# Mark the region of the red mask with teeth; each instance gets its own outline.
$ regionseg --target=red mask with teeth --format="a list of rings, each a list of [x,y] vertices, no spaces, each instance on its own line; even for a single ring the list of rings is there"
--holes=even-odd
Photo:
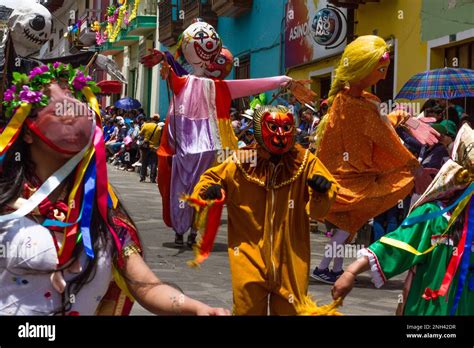
[[[232,69],[233,65],[233,56],[231,52],[227,48],[223,47],[220,53],[217,57],[215,61],[205,70],[205,76],[211,78],[224,79],[228,76]]]
[[[261,131],[263,140],[263,145],[271,154],[280,155],[286,153],[293,147],[295,130],[294,117],[292,113],[274,112],[265,112],[262,117]]]

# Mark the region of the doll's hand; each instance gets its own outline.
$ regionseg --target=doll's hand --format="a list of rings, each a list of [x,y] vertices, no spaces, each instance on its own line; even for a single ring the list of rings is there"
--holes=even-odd
[[[336,300],[340,298],[344,299],[347,296],[354,286],[355,276],[354,274],[346,271],[338,278],[333,287],[331,291],[333,299]]]
[[[307,180],[307,184],[314,190],[317,192],[321,193],[325,193],[329,190],[331,186],[331,182],[324,177],[319,175],[313,175],[313,177],[312,178]]]
[[[171,66],[166,62],[168,61],[164,61],[163,60],[161,69],[160,71],[161,77],[163,80],[167,80],[169,76],[171,68]]]
[[[207,188],[203,195],[203,197],[204,199],[213,200],[221,199],[222,197],[222,186],[220,185],[211,185],[211,186]]]
[[[311,80],[292,80],[288,86],[291,92],[300,103],[304,105],[305,104],[311,105],[315,102],[317,95],[315,92],[305,86],[306,85],[311,84]]]
[[[405,123],[410,134],[422,144],[431,146],[437,143],[440,136],[438,132],[427,123],[432,118],[423,118],[417,119],[413,118],[409,118]]]

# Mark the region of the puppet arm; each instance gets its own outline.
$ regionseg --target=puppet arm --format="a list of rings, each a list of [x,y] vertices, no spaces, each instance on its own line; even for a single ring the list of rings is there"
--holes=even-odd
[[[280,76],[254,79],[230,80],[226,80],[224,81],[228,87],[232,98],[233,99],[259,94],[266,91],[283,87],[293,79],[285,75]]]
[[[424,117],[419,119],[412,117],[406,112],[402,110],[397,110],[387,115],[389,120],[394,128],[401,126],[405,127],[410,134],[422,144],[424,145],[426,144],[430,146],[436,144],[440,135],[436,130],[431,127],[428,123],[435,122],[436,120],[432,118],[428,118]]]

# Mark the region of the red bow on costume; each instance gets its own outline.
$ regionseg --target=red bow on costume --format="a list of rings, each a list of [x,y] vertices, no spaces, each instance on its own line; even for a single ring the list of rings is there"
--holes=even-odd
[[[57,220],[62,222],[66,220],[68,209],[68,205],[63,201],[59,200],[53,204],[47,197],[38,207],[40,214],[44,216],[47,219],[53,220]],[[57,226],[49,226],[48,228],[52,231],[60,232],[65,228]]]

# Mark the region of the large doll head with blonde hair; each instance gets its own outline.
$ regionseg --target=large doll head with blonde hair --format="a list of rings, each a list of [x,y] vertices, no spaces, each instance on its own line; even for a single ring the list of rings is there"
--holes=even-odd
[[[390,48],[383,38],[373,35],[367,35],[359,37],[348,45],[343,52],[341,59],[335,71],[335,74],[328,97],[329,110],[337,94],[343,90],[344,88],[357,85],[363,89],[375,84],[381,79],[384,79],[390,62],[389,55]],[[318,128],[316,145],[319,145],[328,121],[328,117],[325,117]]]
[[[359,37],[348,45],[344,51],[335,72],[335,77],[333,81],[329,95],[329,105],[331,104],[335,96],[340,91],[346,86],[366,80],[378,67],[388,65],[389,61],[389,47],[383,38],[373,35],[367,35]]]

